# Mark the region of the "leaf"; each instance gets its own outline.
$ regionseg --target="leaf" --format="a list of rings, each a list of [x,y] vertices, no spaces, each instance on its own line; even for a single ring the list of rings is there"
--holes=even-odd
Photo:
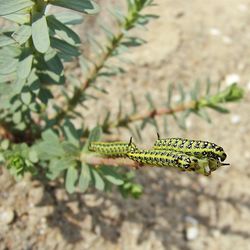
[[[57,38],[51,37],[51,47],[52,47],[59,50],[61,53],[69,57],[69,60],[72,57],[76,57],[80,54],[77,48],[74,46],[64,41]]]
[[[130,93],[131,97],[132,107],[132,112],[130,113],[135,114],[137,113],[137,106],[136,99],[133,92]]]
[[[212,104],[208,104],[208,108],[209,107],[221,113],[229,113],[231,112],[227,109],[221,106]]]
[[[58,20],[64,24],[67,25],[72,25],[81,24],[83,20],[83,16],[77,13],[67,12],[61,12],[53,14],[57,20]]]
[[[58,20],[52,15],[51,15],[47,17],[47,20],[49,28],[58,36],[62,39],[66,41],[68,43],[72,45],[79,45],[81,42],[80,38],[73,30],[69,28]]]
[[[31,34],[31,26],[29,25],[24,25],[20,26],[18,30],[17,30],[12,34],[12,38],[21,45],[23,44],[30,38]]]
[[[99,126],[97,126],[93,129],[92,129],[89,135],[88,139],[84,145],[83,150],[82,148],[82,152],[88,152],[88,149],[89,145],[92,141],[96,141],[100,140],[102,133],[102,128]]]
[[[29,22],[30,20],[30,16],[29,9],[23,9],[19,11],[8,15],[2,16],[6,19],[19,24],[24,24]]]
[[[69,166],[74,164],[74,162],[70,159],[57,159],[55,158],[51,160],[49,164],[49,173],[48,171],[47,176],[48,178],[53,180],[59,176],[64,170],[69,168]]]
[[[2,140],[0,145],[2,150],[7,150],[8,149],[10,145],[10,141],[6,139],[3,140],[3,142]]]
[[[22,118],[22,112],[20,111],[18,111],[14,113],[12,119],[15,124],[17,124],[21,122]]]
[[[56,157],[60,157],[60,158],[65,155],[65,151],[64,151],[59,139],[55,133],[51,130],[46,130],[46,131],[42,133],[42,141],[40,142],[36,145],[34,147],[39,156],[40,159],[45,160],[49,160]]]
[[[50,90],[49,90],[45,88],[41,88],[39,91],[38,97],[40,101],[46,105],[48,104],[49,99],[53,98],[53,96]]]
[[[65,141],[61,143],[63,144],[62,145],[63,149],[68,156],[77,156],[79,154],[79,150],[78,147],[77,147],[73,144],[69,142]]]
[[[104,167],[101,167],[101,171],[106,179],[110,182],[115,185],[122,185],[124,182],[122,176],[118,174],[118,173],[111,169],[111,167],[106,166],[102,166]]]
[[[90,133],[90,134],[88,138],[89,142],[96,141],[100,140],[102,134],[102,130],[100,126],[96,126]]]
[[[22,92],[21,95],[21,99],[24,104],[29,105],[31,103],[32,97],[31,93],[29,92]]]
[[[73,123],[69,122],[71,121],[67,119],[63,126],[63,130],[64,134],[68,141],[75,145],[77,147],[79,147],[79,139],[80,139],[77,131]]]
[[[87,14],[95,14],[99,12],[99,7],[94,1],[88,0],[70,0],[72,1],[64,0],[50,0],[50,4],[63,7],[65,8],[72,9],[76,11],[83,12]]]
[[[103,179],[100,175],[95,169],[91,168],[91,172],[93,176],[93,179],[95,188],[101,191],[103,191],[105,187],[105,183]]]
[[[32,39],[35,47],[37,51],[41,53],[45,53],[48,49],[50,45],[50,41],[48,28],[46,18],[43,14],[43,13],[38,12],[34,12],[32,16]]]
[[[56,51],[52,49],[51,50],[49,49],[46,53],[44,57],[45,62],[49,69],[53,72],[58,75],[62,75],[63,73],[63,65]]]
[[[53,72],[48,70],[45,70],[36,74],[38,75],[40,80],[43,84],[48,84],[46,85],[53,84],[59,84],[59,85],[64,83],[65,81],[65,76],[63,75],[59,75]]]
[[[150,93],[147,93],[145,96],[147,101],[149,105],[149,108],[152,110],[156,109],[155,108],[155,107],[152,97]]]
[[[171,108],[171,103],[173,92],[174,87],[173,84],[169,84],[168,88],[167,92],[168,91],[167,103],[167,107],[170,108]]]
[[[36,151],[31,149],[29,152],[29,160],[33,163],[37,163],[39,160],[38,156]]]
[[[16,43],[15,42],[15,40],[14,40],[10,37],[6,35],[2,35],[4,34],[0,35],[0,47],[2,47]]]
[[[9,57],[3,54],[1,54],[2,50],[0,52],[0,74],[5,75],[7,75],[13,72],[15,72],[17,67],[18,61],[16,58]]]
[[[29,7],[33,6],[34,2],[30,0],[0,0],[0,16],[2,16],[10,14]]]
[[[89,185],[91,180],[91,176],[89,166],[87,164],[83,163],[82,162],[80,177],[79,176],[79,181],[78,185],[81,192],[85,192]]]
[[[212,121],[205,109],[201,109],[196,112],[194,113],[196,114],[202,118],[209,123],[213,122]]]
[[[19,62],[17,66],[17,76],[21,79],[26,79],[29,75],[31,71],[33,59],[33,55],[30,49],[24,49],[23,52],[20,57]]]
[[[75,165],[71,165],[71,167],[70,165],[67,171],[65,183],[65,186],[68,193],[73,193],[75,190],[75,185],[78,177],[78,173],[76,168]]]

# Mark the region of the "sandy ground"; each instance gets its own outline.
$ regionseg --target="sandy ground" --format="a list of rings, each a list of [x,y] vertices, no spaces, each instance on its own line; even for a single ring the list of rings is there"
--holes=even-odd
[[[123,250],[147,250],[156,249],[175,250],[179,249],[192,250],[227,250],[236,249],[245,250],[250,249],[250,172],[249,168],[250,152],[250,117],[250,75],[249,71],[250,37],[250,0],[213,0],[209,1],[195,0],[191,1],[177,0],[157,0],[158,6],[150,8],[147,12],[160,14],[160,18],[151,22],[147,31],[136,31],[149,43],[131,52],[128,56],[135,64],[127,67],[127,73],[113,79],[112,83],[108,85],[109,94],[102,96],[104,102],[93,105],[96,111],[102,112],[104,107],[115,113],[118,109],[118,99],[124,98],[125,107],[129,108],[129,92],[133,91],[136,95],[141,109],[145,109],[146,105],[144,94],[150,91],[159,106],[166,100],[166,90],[169,83],[183,83],[187,88],[198,79],[204,83],[208,77],[215,82],[234,74],[238,74],[240,85],[246,89],[245,99],[241,103],[229,105],[232,113],[227,116],[211,112],[213,123],[209,124],[193,116],[188,121],[188,128],[186,132],[179,129],[173,120],[169,119],[168,135],[204,139],[216,142],[226,150],[231,167],[218,169],[210,178],[196,175],[161,169],[142,169],[137,172],[138,180],[145,188],[144,194],[139,200],[123,199],[117,192],[106,194],[91,190],[84,194],[67,195],[62,187],[50,185],[43,186],[37,181],[31,181],[28,176],[17,184],[3,168],[0,173],[0,215],[14,216],[12,223],[2,223],[0,227],[0,250],[56,249]],[[149,146],[155,138],[155,131],[150,127],[142,131],[144,138],[143,144]],[[93,122],[93,113],[86,111],[86,118]],[[121,137],[126,140],[130,134],[126,131],[121,131]],[[186,240],[187,233],[192,239]],[[226,87],[226,81],[221,85]]]

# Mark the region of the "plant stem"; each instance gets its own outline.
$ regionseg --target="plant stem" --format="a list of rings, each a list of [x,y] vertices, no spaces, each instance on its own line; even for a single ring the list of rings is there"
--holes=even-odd
[[[142,166],[140,164],[129,159],[117,158],[101,158],[101,155],[100,157],[91,155],[86,155],[88,156],[84,157],[84,162],[88,164],[96,166],[101,165],[105,165],[117,167],[122,166],[126,166],[132,168],[138,169],[138,168]]]
[[[149,111],[147,111],[141,114],[135,114],[125,117],[114,122],[109,123],[106,127],[108,129],[114,128],[127,126],[130,123],[143,120],[149,118],[153,118],[157,116],[167,115],[172,114],[179,112],[182,112],[189,109],[195,109],[198,101],[189,101],[191,102],[179,104],[172,108],[166,108],[156,109]]]

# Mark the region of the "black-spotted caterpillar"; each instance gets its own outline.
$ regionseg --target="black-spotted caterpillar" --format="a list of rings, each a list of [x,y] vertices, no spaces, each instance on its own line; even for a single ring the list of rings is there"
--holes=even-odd
[[[100,154],[109,157],[114,157],[112,158],[119,157],[127,157],[127,153],[134,147],[136,147],[135,144],[130,141],[130,143],[126,142],[91,142],[89,146],[89,150]]]
[[[140,163],[153,166],[164,167],[173,167],[177,168],[182,171],[193,171],[207,176],[220,167],[224,165],[229,165],[226,163],[222,163],[216,159],[210,158],[206,158],[200,159],[186,154],[181,152],[166,150],[141,150],[133,146],[132,150],[128,151],[128,158]]]
[[[159,134],[158,135],[158,139],[154,144],[153,149],[156,150],[168,150],[180,152],[184,153],[188,155],[194,156],[200,159],[205,158],[212,158],[220,161],[224,161],[225,160],[227,156],[222,147],[219,146],[214,143],[209,142],[207,141],[193,140],[178,138],[174,138],[160,139]]]
[[[222,163],[216,158],[208,157],[204,156],[200,158],[193,155],[187,154],[183,152],[173,150],[165,149],[156,150],[155,148],[152,150],[144,150],[138,149],[134,143],[132,143],[132,137],[129,143],[123,142],[91,142],[88,150],[93,151],[108,157],[127,157],[139,163],[153,166],[164,167],[174,167],[180,170],[185,171],[193,171],[205,175],[210,175],[212,171],[214,171],[221,166],[230,164]]]

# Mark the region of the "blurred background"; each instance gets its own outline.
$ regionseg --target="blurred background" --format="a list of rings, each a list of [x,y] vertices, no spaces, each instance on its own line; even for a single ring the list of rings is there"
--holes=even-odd
[[[190,116],[187,122],[188,128],[186,132],[179,128],[174,121],[169,121],[167,131],[159,131],[162,136],[182,137],[212,141],[222,146],[227,153],[230,167],[220,168],[209,177],[200,176],[190,173],[181,173],[174,170],[144,168],[137,171],[137,179],[144,187],[144,193],[139,200],[123,199],[118,192],[105,193],[89,190],[85,194],[77,193],[69,196],[63,188],[52,184],[45,186],[27,176],[18,183],[2,168],[0,174],[0,250],[15,249],[66,249],[139,250],[163,249],[168,250],[184,249],[189,250],[213,250],[250,249],[250,172],[249,168],[250,154],[250,36],[250,0],[212,0],[208,2],[199,0],[188,1],[180,0],[155,0],[157,5],[146,10],[149,14],[158,14],[159,18],[151,21],[146,30],[139,29],[134,32],[148,42],[144,45],[128,51],[126,57],[134,63],[126,66],[126,73],[114,77],[107,87],[108,95],[100,94],[101,102],[88,101],[89,110],[84,110],[87,123],[94,125],[98,114],[102,113],[105,108],[116,114],[119,110],[119,99],[123,100],[123,104],[129,108],[130,91],[136,95],[140,109],[146,110],[145,94],[149,92],[159,106],[166,100],[168,84],[182,83],[187,89],[198,80],[205,83],[208,78],[215,83],[221,81],[222,88],[237,81],[245,90],[245,97],[243,101],[229,105],[230,114],[224,115],[211,111],[212,123],[210,124],[194,116]],[[99,39],[103,39],[98,26],[101,22],[113,27],[108,8],[124,8],[125,1],[100,0],[101,12],[95,16],[87,16],[82,25],[77,27],[77,31],[81,36],[85,53],[90,54],[86,37],[89,31]],[[148,148],[156,138],[155,128],[148,127],[142,131],[143,142],[136,142]],[[121,130],[116,133],[119,138],[125,140],[130,136],[129,132]],[[78,69],[69,66],[69,70],[76,73]],[[50,8],[51,12],[61,10],[58,8]],[[161,118],[158,125],[163,128]],[[7,24],[1,20],[2,26]]]

